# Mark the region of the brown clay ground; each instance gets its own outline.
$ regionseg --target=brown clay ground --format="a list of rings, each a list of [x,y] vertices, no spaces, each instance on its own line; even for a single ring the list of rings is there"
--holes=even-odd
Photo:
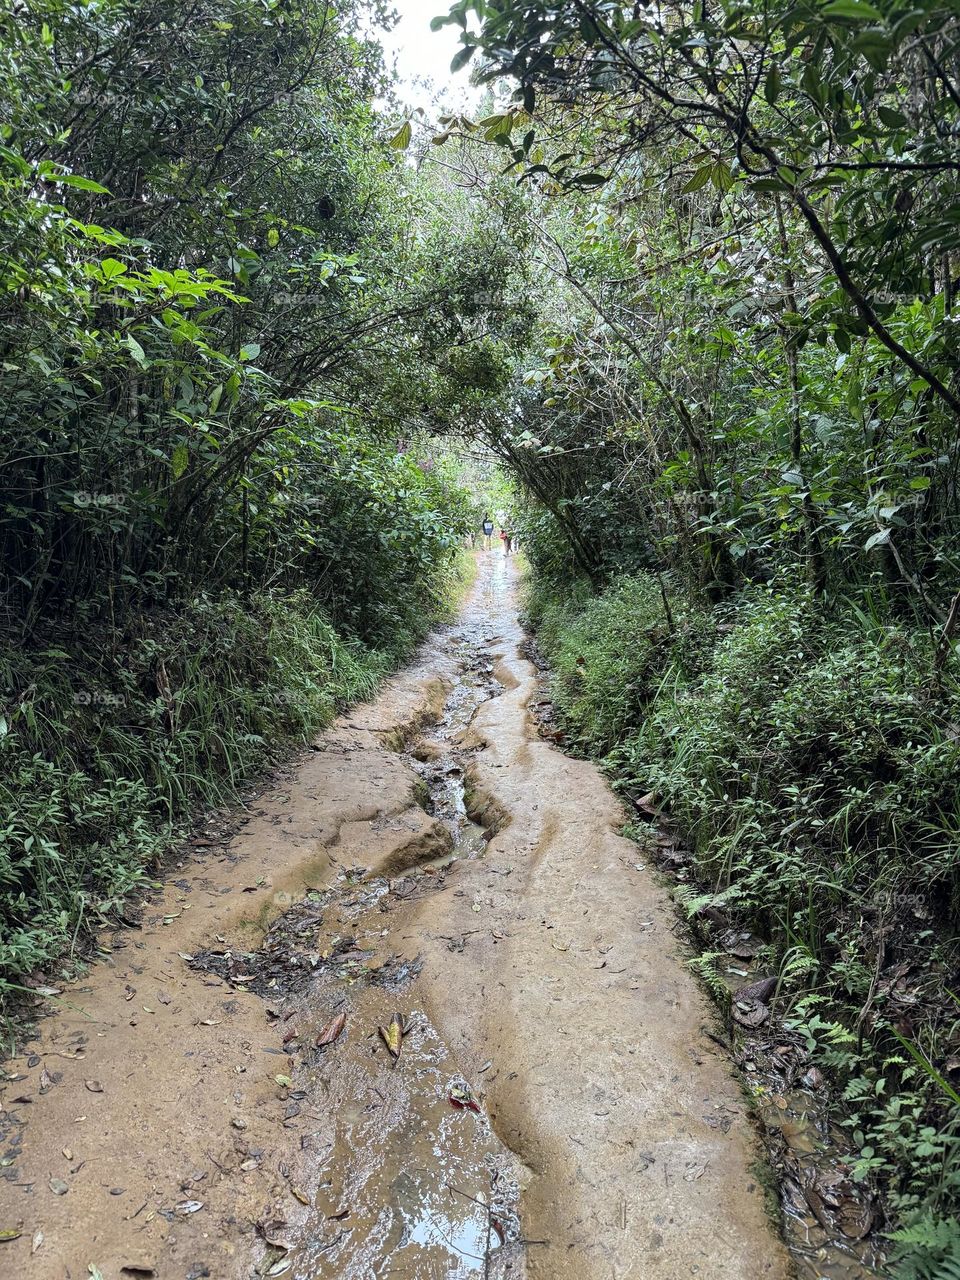
[[[636,847],[618,834],[624,815],[594,766],[565,756],[540,738],[527,705],[536,694],[535,672],[521,654],[511,569],[491,553],[458,623],[434,635],[416,664],[392,681],[377,700],[345,716],[253,807],[245,824],[223,849],[187,848],[182,867],[148,910],[141,929],[112,936],[110,956],[65,993],[26,1056],[8,1064],[0,1115],[0,1228],[23,1233],[0,1247],[0,1277],[19,1280],[155,1275],[165,1280],[287,1275],[293,1280],[455,1280],[469,1276],[591,1280],[781,1280],[790,1270],[752,1166],[759,1154],[739,1088],[706,1030],[712,1018],[675,935],[675,915]],[[450,798],[465,770],[471,805],[491,835],[486,847]],[[395,1064],[378,1032],[396,1011],[408,1029]],[[341,1013],[346,1027],[332,1044],[316,1045]],[[427,779],[434,817],[420,807]]]

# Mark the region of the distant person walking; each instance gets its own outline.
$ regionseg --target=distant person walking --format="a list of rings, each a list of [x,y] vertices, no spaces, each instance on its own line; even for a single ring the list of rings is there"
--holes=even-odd
[[[483,517],[482,530],[484,538],[484,546],[487,551],[491,550],[492,543],[491,541],[494,530],[494,525],[488,513]]]
[[[503,545],[504,555],[509,556],[511,552],[512,535],[510,533],[506,528],[501,527],[500,532],[500,537]]]

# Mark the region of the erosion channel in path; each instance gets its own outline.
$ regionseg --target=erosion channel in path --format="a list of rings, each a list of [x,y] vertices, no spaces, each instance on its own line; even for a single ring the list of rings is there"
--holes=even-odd
[[[779,1280],[791,1270],[765,1199],[749,1112],[723,1054],[707,1034],[712,1014],[686,963],[669,899],[620,832],[624,815],[594,766],[565,756],[540,737],[528,705],[536,696],[536,672],[523,655],[511,564],[490,553],[458,621],[432,635],[416,661],[372,702],[347,714],[252,803],[238,829],[213,817],[134,929],[103,937],[104,959],[56,998],[24,1056],[8,1064],[0,1123],[2,1227],[22,1234],[0,1246],[3,1273],[27,1279],[153,1274],[169,1280],[285,1275],[297,1280],[492,1277]]]

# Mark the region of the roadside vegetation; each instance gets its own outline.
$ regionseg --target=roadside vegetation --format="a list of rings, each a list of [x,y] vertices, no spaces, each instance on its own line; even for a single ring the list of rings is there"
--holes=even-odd
[[[80,5],[38,0],[0,14],[0,257],[0,806],[0,1002],[49,981],[102,923],[119,917],[125,894],[155,875],[161,855],[197,808],[222,802],[293,743],[302,742],[403,659],[451,602],[472,507],[450,455],[430,440],[474,419],[482,396],[504,376],[495,358],[499,292],[508,262],[494,229],[439,172],[419,176],[389,142],[394,129],[372,104],[392,92],[379,44],[358,36],[366,8],[241,0]],[[522,312],[510,313],[511,334],[523,331]]]

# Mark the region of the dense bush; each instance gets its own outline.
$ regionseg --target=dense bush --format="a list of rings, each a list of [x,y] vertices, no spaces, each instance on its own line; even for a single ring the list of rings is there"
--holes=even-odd
[[[501,305],[513,258],[461,191],[403,164],[373,103],[387,95],[389,78],[364,5],[272,0],[162,0],[147,7],[119,0],[79,8],[62,0],[33,0],[0,13],[0,651],[0,993],[77,941],[119,903],[194,806],[218,802],[286,744],[309,734],[405,655],[445,605],[470,504],[450,465],[434,456],[428,429],[461,430],[508,374],[510,343],[525,324]]]
[[[546,591],[529,596],[527,609],[553,664],[553,696],[575,739],[589,752],[604,754],[622,740],[641,719],[673,662],[688,670],[695,664],[710,620],[701,612],[677,605],[668,622],[659,586],[650,576],[640,575],[618,579],[600,596],[558,597]]]

